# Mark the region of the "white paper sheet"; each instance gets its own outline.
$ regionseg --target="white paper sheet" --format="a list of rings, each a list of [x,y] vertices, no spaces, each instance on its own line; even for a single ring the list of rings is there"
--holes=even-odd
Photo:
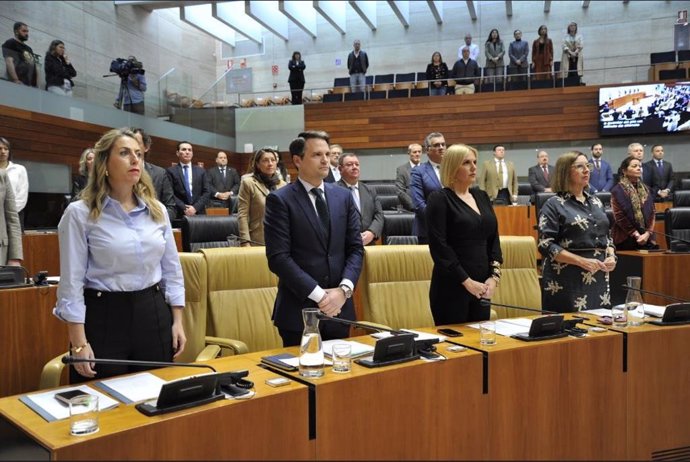
[[[136,374],[130,376],[118,377],[101,381],[96,384],[102,387],[109,393],[127,404],[137,402],[153,399],[159,396],[161,387],[166,383],[166,381],[148,372]]]
[[[26,403],[40,414],[45,413],[44,417],[48,420],[57,420],[69,418],[69,407],[64,405],[55,398],[56,393],[64,392],[74,390],[80,390],[87,394],[99,396],[99,411],[115,407],[119,404],[117,401],[98,391],[86,385],[79,385],[81,386],[66,387],[45,392],[29,394],[25,396],[26,400],[31,402],[33,405]]]

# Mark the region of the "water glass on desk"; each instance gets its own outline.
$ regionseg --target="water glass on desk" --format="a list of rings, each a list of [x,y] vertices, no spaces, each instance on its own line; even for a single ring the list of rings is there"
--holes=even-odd
[[[480,330],[480,345],[492,345],[496,344],[496,323],[493,321],[485,321],[479,324]]]
[[[98,396],[85,394],[84,395],[76,396],[69,400],[70,430],[70,435],[80,436],[94,433],[99,430],[99,411]]]
[[[333,364],[332,368],[333,372],[340,373],[347,373],[351,372],[351,344],[342,342],[344,343],[335,343],[332,348],[332,360]]]

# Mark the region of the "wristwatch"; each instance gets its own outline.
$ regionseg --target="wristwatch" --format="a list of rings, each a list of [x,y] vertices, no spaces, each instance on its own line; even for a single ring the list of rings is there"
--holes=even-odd
[[[348,286],[344,284],[341,284],[339,287],[343,292],[345,296],[346,299],[348,299],[352,297],[352,289]]]

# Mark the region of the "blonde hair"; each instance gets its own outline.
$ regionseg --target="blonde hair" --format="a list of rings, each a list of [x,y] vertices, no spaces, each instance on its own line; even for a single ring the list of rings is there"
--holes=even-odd
[[[454,182],[454,178],[457,171],[470,154],[474,154],[476,159],[478,159],[478,151],[474,148],[470,146],[462,144],[454,144],[447,149],[442,160],[440,169],[441,183],[444,187],[451,188]]]
[[[570,192],[570,174],[572,166],[578,157],[582,156],[586,159],[588,158],[582,152],[576,151],[570,151],[560,156],[556,162],[555,173],[552,177],[551,182],[551,186],[554,193],[563,193]]]
[[[79,164],[79,172],[82,176],[87,177],[88,177],[88,169],[86,163],[88,154],[92,153],[96,154],[94,148],[90,147],[85,149],[82,153],[80,157]]]
[[[90,218],[95,221],[100,217],[106,197],[110,194],[111,188],[106,174],[108,161],[115,142],[122,137],[128,137],[138,143],[132,131],[127,128],[109,130],[99,139],[94,148],[95,154],[92,175],[89,175],[87,184],[81,193],[81,197],[90,209]],[[161,207],[157,200],[156,195],[151,178],[143,167],[144,163],[142,158],[141,163],[142,167],[140,179],[133,187],[132,192],[143,201],[149,210],[149,214],[153,221],[160,223],[166,219]]]

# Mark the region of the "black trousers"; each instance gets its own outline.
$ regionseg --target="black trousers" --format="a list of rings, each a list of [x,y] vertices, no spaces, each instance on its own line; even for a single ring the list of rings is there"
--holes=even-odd
[[[305,83],[304,81],[296,81],[292,82],[288,82],[291,90],[291,101],[292,105],[297,105],[302,104],[302,96]]]
[[[166,303],[161,288],[157,284],[147,289],[133,292],[107,292],[90,289],[84,289],[86,310],[85,332],[96,359],[113,359],[159,361],[172,361],[173,354],[172,343],[172,315],[170,306]],[[95,369],[97,373],[95,378],[100,379],[133,372],[138,372],[151,368],[96,364]],[[70,384],[92,380],[78,374],[72,367],[70,373]]]

